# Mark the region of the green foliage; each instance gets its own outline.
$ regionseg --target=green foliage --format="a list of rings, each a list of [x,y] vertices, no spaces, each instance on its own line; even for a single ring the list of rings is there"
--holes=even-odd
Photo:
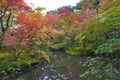
[[[74,13],[75,8],[76,9],[79,10],[81,9],[76,6],[67,5],[69,6],[64,6],[57,8],[59,9],[52,10],[47,12],[47,14],[52,13],[53,14],[60,13],[60,9],[63,9],[61,8],[66,7],[70,12]]]
[[[109,60],[112,61],[112,62],[113,63],[109,62],[107,63],[104,59],[102,60],[103,59],[92,58],[88,58],[87,60],[83,65],[84,68],[85,66],[87,70],[82,74],[81,73],[80,77],[85,79],[86,80],[119,80],[120,78],[120,71],[115,67],[113,67],[117,64],[112,64],[116,62],[113,62],[115,61]],[[119,60],[116,61],[119,62]]]
[[[72,47],[68,46],[70,47],[66,48],[65,52],[72,55],[92,55],[94,54],[90,52],[93,52],[88,45],[86,48],[84,48],[80,46],[72,46],[74,47],[70,46]],[[90,53],[92,54],[89,54]]]
[[[55,43],[53,46],[54,49],[58,50],[64,48],[66,46],[66,42],[62,42],[58,43]]]
[[[68,27],[67,26],[67,24],[64,19],[62,19],[59,21],[59,25],[64,28]]]
[[[34,56],[39,59],[43,59],[47,61],[49,64],[50,62],[50,57],[52,54],[52,52],[48,46],[42,45],[33,44],[33,48],[31,52],[30,50],[30,54],[33,56]]]
[[[77,55],[81,53],[79,47],[69,47],[65,50],[66,52],[67,53],[73,55]]]
[[[99,41],[100,40],[95,38],[98,36],[98,33],[94,32],[89,29],[89,32],[86,28],[85,30],[81,31],[80,32],[75,38],[75,40],[78,42],[79,46],[78,44],[79,48],[79,52],[83,54],[85,54],[89,52],[90,51],[94,50],[94,46],[96,46],[96,45]],[[102,39],[101,37],[100,39]],[[94,54],[93,52],[92,54]]]
[[[96,20],[92,21],[94,20],[85,20],[87,21],[83,23],[88,27],[86,28],[84,28],[79,31],[79,34],[76,35],[75,39],[79,44],[79,46],[82,50],[87,51],[87,50],[90,51],[90,50],[93,51],[97,51],[95,50],[99,48],[97,47],[108,41],[109,39],[120,38],[120,20],[119,22],[120,18],[120,8],[118,5],[117,7],[113,7],[109,9],[103,13],[100,14],[96,16]],[[111,51],[112,54],[115,50],[116,49],[111,47],[110,51]],[[108,50],[106,49],[102,48],[105,50]],[[116,45],[114,44],[113,44],[114,46]],[[94,54],[94,53],[95,52],[91,53]],[[106,52],[105,54],[107,54]],[[111,43],[112,45],[112,42]]]
[[[98,4],[98,0],[82,0],[82,1],[77,4],[77,6],[80,8],[84,8],[82,9],[87,8],[96,8]]]
[[[25,51],[18,57],[20,58],[16,61],[12,61],[13,57],[10,53],[4,52],[5,53],[0,53],[0,76],[1,76],[9,74],[17,74],[22,72],[20,71],[26,70],[31,67],[31,65],[35,63],[39,63],[39,60],[36,58],[32,56],[27,52],[29,51]]]
[[[47,9],[43,8],[45,7],[39,7],[35,8],[36,13],[37,12],[40,12]]]
[[[120,11],[120,6],[116,6],[118,7],[113,7],[102,13],[97,16],[97,18],[98,18],[100,23],[105,26],[109,28],[117,28],[115,27],[120,28],[120,20],[119,22],[120,18],[120,13],[119,15]]]
[[[102,8],[102,12],[106,11],[111,8],[114,7],[119,6],[120,2],[119,0],[107,0],[106,4],[105,2],[104,5]]]
[[[53,43],[52,48],[56,50],[65,49],[67,44],[66,39],[66,38],[65,34],[61,35],[60,35],[56,38],[58,39],[55,39]]]
[[[116,57],[114,56],[118,57],[120,52],[119,53],[120,49],[120,39],[112,39],[103,44],[99,46],[97,50],[96,49],[96,54],[101,54],[109,56],[111,56],[114,57],[112,56]]]
[[[35,56],[36,55],[40,55],[42,54],[38,51],[43,51],[47,54],[45,55],[50,55],[48,56],[52,55],[52,52],[48,46],[43,45],[39,45],[33,44],[35,45],[31,45],[33,46],[33,50],[29,52],[31,53],[30,54]]]

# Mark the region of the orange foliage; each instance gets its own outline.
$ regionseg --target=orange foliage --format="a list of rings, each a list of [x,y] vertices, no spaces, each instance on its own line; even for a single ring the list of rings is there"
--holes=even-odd
[[[41,28],[44,23],[43,20],[43,16],[41,14],[37,14],[33,12],[31,13],[22,13],[18,14],[17,21],[17,23],[22,25],[22,26],[26,27],[27,31],[30,31],[34,29],[38,29]]]
[[[24,1],[25,0],[0,0],[0,8],[6,8],[6,6],[8,10],[12,8],[23,11],[23,10],[27,11],[25,10],[29,11],[33,11],[32,10]]]
[[[28,13],[22,13],[18,15],[17,19],[17,23],[26,28],[26,30],[28,34],[30,33],[32,37],[32,41],[38,44],[48,44],[51,42],[48,40],[56,36],[56,34],[54,30],[54,27],[53,27],[58,20],[59,19],[59,15],[57,14],[53,15],[55,14],[48,14],[44,16],[42,14],[34,12],[30,12]]]

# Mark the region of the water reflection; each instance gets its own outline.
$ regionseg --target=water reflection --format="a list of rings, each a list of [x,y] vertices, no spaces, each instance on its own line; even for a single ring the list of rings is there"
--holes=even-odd
[[[56,53],[56,54],[51,57],[51,64],[40,64],[42,65],[33,70],[24,74],[19,76],[17,79],[18,80],[83,80],[81,79],[80,79],[79,75],[84,71],[83,67],[81,66],[86,59],[86,57],[74,56],[68,55],[63,53],[57,52]]]

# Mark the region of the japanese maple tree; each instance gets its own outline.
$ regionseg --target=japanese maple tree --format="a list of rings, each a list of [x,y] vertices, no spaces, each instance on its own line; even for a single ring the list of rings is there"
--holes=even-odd
[[[60,11],[62,15],[62,16],[66,16],[70,14],[71,12],[66,8],[68,7],[64,7],[60,9]]]
[[[39,46],[43,45],[50,46],[51,44],[50,40],[55,37],[56,37],[56,33],[54,29],[54,26],[59,19],[60,16],[57,14],[48,14],[43,16],[41,13],[35,11],[33,12],[28,12],[20,13],[17,17],[17,22],[20,26],[25,28],[26,32],[27,34],[28,32],[27,38],[27,42],[29,46],[30,47],[32,48],[30,49],[38,53],[38,52],[42,52],[40,51],[39,50],[41,49],[37,50],[39,49],[35,49],[34,45],[38,45]],[[31,47],[31,44],[35,44],[33,45]]]
[[[32,11],[32,9],[23,1],[25,0],[0,0],[0,30],[1,34],[0,35],[0,49],[2,47],[2,43],[4,38],[4,36],[7,30],[9,30],[9,28],[14,27],[16,19],[15,18],[19,12],[20,13],[27,11]]]
[[[52,15],[54,14],[48,14],[44,16],[42,14],[34,12],[30,12],[32,13],[22,13],[18,15],[17,19],[17,23],[26,28],[26,30],[29,34],[31,31],[31,37],[37,37],[35,36],[39,34],[39,31],[41,35],[41,32],[45,34],[52,33],[54,33],[53,26],[57,21],[59,19],[59,15],[58,14]]]
[[[13,29],[10,31],[5,33],[4,42],[3,40],[4,44],[11,53],[13,55],[15,62],[17,60],[19,56],[22,52],[24,49],[28,49],[29,47],[27,44],[28,33],[27,33],[25,28],[21,27]]]

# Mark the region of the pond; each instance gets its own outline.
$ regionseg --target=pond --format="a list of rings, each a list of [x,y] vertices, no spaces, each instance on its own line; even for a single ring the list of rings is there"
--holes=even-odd
[[[16,79],[14,80],[83,80],[79,78],[81,77],[79,77],[81,73],[85,70],[82,66],[83,62],[85,62],[86,58],[87,57],[81,56],[75,56],[69,55],[63,52],[54,52],[56,53],[52,56],[51,57],[51,62],[50,64],[44,63],[43,63],[38,67],[34,69],[33,70],[21,75]]]

